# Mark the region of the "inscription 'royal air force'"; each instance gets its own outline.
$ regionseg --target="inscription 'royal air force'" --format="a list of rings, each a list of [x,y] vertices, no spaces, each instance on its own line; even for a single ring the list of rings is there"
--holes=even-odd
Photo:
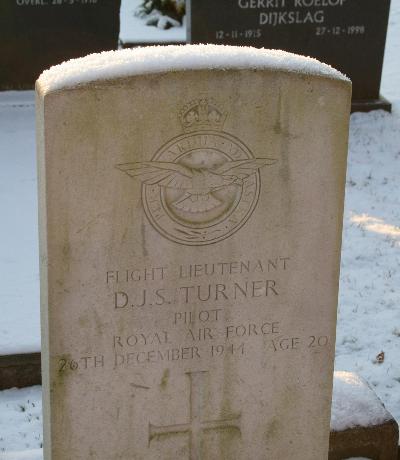
[[[200,99],[188,103],[179,114],[180,121],[185,132],[159,149],[150,161],[128,163],[117,165],[117,169],[142,182],[142,200],[144,209],[151,224],[161,235],[177,243],[188,245],[205,245],[218,242],[232,235],[244,225],[256,207],[260,191],[260,169],[266,166],[275,164],[277,160],[270,158],[255,158],[248,148],[239,140],[222,130],[227,114],[218,108],[214,100]]]

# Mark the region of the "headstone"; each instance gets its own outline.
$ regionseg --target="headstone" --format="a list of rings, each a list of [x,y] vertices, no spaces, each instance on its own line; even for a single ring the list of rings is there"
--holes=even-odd
[[[313,60],[279,52],[209,45],[139,49],[95,56],[50,69],[37,81],[40,199],[45,459],[118,459],[257,460],[265,459],[320,460],[328,456],[337,298],[351,83],[340,73]]]
[[[66,60],[105,50],[117,49],[118,45],[120,0],[0,0],[0,53],[2,61],[0,68],[0,90],[33,88],[35,81],[43,70]]]
[[[391,104],[379,95],[390,4],[390,0],[218,0],[212,2],[200,0],[189,0],[188,43],[210,43],[251,46],[280,49],[307,56],[312,56],[337,68],[351,79],[353,86],[353,111],[365,111],[380,108],[391,111]]]

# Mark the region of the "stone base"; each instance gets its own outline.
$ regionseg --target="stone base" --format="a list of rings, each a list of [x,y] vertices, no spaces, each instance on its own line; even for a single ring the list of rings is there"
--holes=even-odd
[[[329,460],[341,460],[354,457],[364,457],[373,460],[398,460],[398,426],[395,420],[391,420],[379,425],[364,427],[358,427],[347,429],[341,432],[331,431],[330,438]]]
[[[0,356],[0,390],[16,387],[21,388],[41,384],[41,357],[40,353],[31,353],[29,354],[24,354]]]
[[[375,110],[383,110],[391,113],[392,108],[392,104],[388,100],[381,96],[380,95],[379,99],[357,100],[352,100],[351,113],[358,112],[369,112]]]

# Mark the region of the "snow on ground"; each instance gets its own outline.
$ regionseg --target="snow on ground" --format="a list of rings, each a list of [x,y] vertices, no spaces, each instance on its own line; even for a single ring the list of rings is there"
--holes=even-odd
[[[379,110],[368,114],[354,114],[351,119],[350,148],[347,177],[341,275],[336,350],[336,368],[358,372],[373,386],[392,414],[400,421],[400,362],[398,358],[400,351],[400,233],[400,128],[399,105],[392,116]],[[381,359],[376,358],[381,352],[385,353]]]
[[[151,42],[152,43],[180,43],[186,41],[186,26],[184,23],[182,27],[173,27],[167,30],[160,29],[155,26],[147,26],[145,20],[136,16],[135,12],[140,3],[140,0],[122,0],[120,14],[120,39],[122,43],[138,43],[142,44]]]
[[[36,168],[34,123],[34,103],[33,92],[0,92],[0,155],[1,159],[0,176],[0,239],[1,243],[0,258],[0,355],[20,353],[40,350],[38,249]]]
[[[21,460],[26,458],[28,460],[40,459],[42,443],[41,386],[35,386],[30,388],[5,390],[1,392],[0,403],[0,459],[8,460],[15,459]],[[20,455],[23,451],[25,456]],[[10,454],[6,456],[6,451]]]
[[[389,19],[389,23],[386,43],[381,90],[382,94],[391,101],[394,102],[400,103],[400,92],[399,88],[400,80],[400,0],[391,0],[391,5]],[[400,110],[399,104],[396,110]]]
[[[28,449],[26,450],[20,451],[16,451],[4,452],[2,455],[0,452],[0,460],[43,460],[43,453],[42,449]],[[348,459],[351,460],[363,460],[365,459],[360,459],[356,458],[358,459]]]
[[[380,111],[367,114],[353,114],[351,119],[349,160],[346,193],[336,355],[336,368],[357,372],[371,384],[390,412],[400,421],[400,289],[400,144],[400,0],[392,0],[381,93],[394,104],[392,115]],[[40,351],[36,179],[34,140],[34,109],[32,92],[0,92],[0,154],[2,161],[0,172],[0,240],[3,244],[0,253],[0,354],[35,351]],[[0,391],[0,460],[40,460],[40,386],[29,389]],[[128,8],[129,0],[122,1],[123,8]],[[120,37],[125,31],[123,23]]]

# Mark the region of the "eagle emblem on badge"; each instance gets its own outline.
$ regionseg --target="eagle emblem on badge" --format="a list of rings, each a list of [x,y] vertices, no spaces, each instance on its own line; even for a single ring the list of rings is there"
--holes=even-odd
[[[275,164],[278,160],[271,158],[255,158],[247,147],[238,139],[222,130],[227,114],[220,110],[213,100],[202,98],[187,104],[178,115],[185,133],[175,138],[159,149],[150,161],[117,164],[116,168],[142,183],[142,200],[144,209],[149,220],[155,229],[164,236],[175,242],[188,245],[204,245],[221,241],[236,232],[248,219],[256,206],[260,190],[260,169]]]

